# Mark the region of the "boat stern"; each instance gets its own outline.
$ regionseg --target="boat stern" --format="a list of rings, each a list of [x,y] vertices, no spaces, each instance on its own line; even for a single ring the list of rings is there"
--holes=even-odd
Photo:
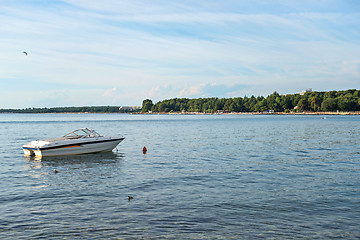
[[[40,149],[43,146],[50,143],[47,141],[40,140],[38,141],[33,141],[26,144],[22,146],[24,153],[24,155],[27,156],[42,156],[42,153]]]
[[[23,147],[24,155],[27,156],[34,156],[35,155],[35,151],[30,149],[28,149]]]

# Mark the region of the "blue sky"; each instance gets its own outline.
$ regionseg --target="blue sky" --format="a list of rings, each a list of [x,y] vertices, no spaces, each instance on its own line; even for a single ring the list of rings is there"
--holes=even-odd
[[[224,0],[180,0],[176,1],[154,0],[150,1],[134,0],[104,0],[100,1],[78,0],[0,0],[0,108],[12,108],[105,105],[141,105],[143,99],[151,98],[154,102],[175,97],[185,97],[189,98],[208,97],[266,96],[275,91],[283,94],[300,92],[307,87],[317,91],[360,89],[360,0],[304,0],[300,1],[286,0]],[[28,52],[27,57],[22,51]]]

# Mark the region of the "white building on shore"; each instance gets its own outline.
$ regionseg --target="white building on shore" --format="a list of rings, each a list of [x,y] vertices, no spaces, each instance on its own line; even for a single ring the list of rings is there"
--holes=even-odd
[[[304,90],[300,93],[298,94],[303,95],[306,93],[312,92],[312,88],[309,88]]]
[[[119,109],[119,111],[134,111],[138,110],[142,108],[141,106],[120,106]]]

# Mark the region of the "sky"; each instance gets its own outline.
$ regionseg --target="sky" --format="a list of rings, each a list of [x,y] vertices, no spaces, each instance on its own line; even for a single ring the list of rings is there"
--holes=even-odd
[[[360,89],[360,0],[354,0],[251,0],[150,0],[0,0],[0,108],[56,107],[75,106],[140,106],[145,98],[155,102],[172,98],[199,98],[212,97],[225,98],[251,96],[267,96],[275,91],[281,94],[297,93],[308,88],[318,91]]]

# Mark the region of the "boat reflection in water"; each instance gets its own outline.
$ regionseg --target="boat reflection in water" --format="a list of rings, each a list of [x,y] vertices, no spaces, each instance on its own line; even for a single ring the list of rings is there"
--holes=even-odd
[[[107,152],[103,152],[77,155],[52,156],[50,157],[45,156],[41,156],[31,155],[33,156],[25,155],[23,159],[27,162],[30,162],[34,164],[53,165],[67,165],[85,163],[101,164],[112,163],[122,159],[124,157],[123,153],[115,151],[111,151]]]
[[[106,152],[78,155],[59,156],[49,157],[27,156],[24,157],[26,175],[31,179],[33,179],[31,184],[28,186],[32,189],[52,188],[56,191],[63,189],[65,185],[67,189],[71,188],[75,192],[80,189],[82,191],[89,189],[88,195],[94,194],[91,188],[95,189],[102,184],[115,184],[118,174],[122,171],[123,161],[125,157],[123,153],[112,151],[114,152]]]
[[[65,135],[59,138],[46,139],[33,141],[23,145],[23,149],[25,156],[35,156],[39,157],[50,156],[55,156],[74,155],[90,153],[105,152],[112,151],[119,143],[125,139],[123,136],[103,136],[99,134],[95,131],[87,128],[81,128]]]

